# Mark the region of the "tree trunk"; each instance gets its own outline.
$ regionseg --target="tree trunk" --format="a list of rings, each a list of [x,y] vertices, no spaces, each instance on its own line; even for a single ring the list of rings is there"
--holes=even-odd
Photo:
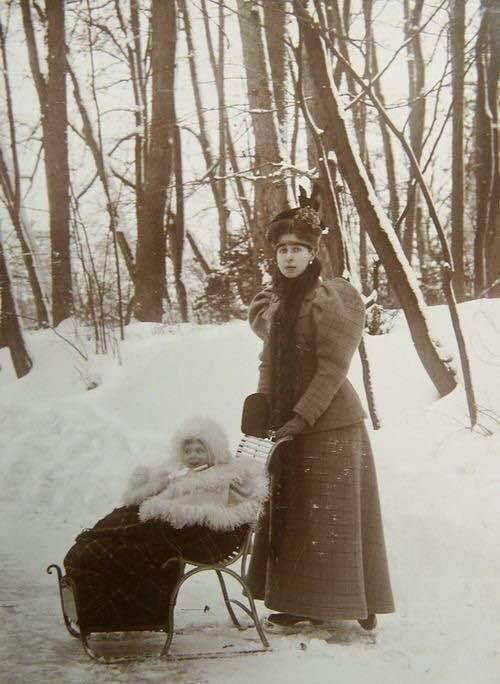
[[[32,367],[32,361],[26,348],[12,290],[7,264],[3,249],[1,233],[0,236],[0,347],[5,346],[9,348],[13,365],[18,378],[22,377],[28,373]]]
[[[176,16],[175,3],[161,0],[152,0],[152,54],[151,58],[152,76],[152,105],[150,143],[145,171],[144,196],[144,204],[137,230],[136,271],[136,288],[134,314],[137,319],[143,321],[161,321],[163,312],[162,302],[166,288],[164,221],[166,190],[172,172],[172,136],[175,119],[174,110],[174,84],[176,33]]]
[[[382,117],[379,114],[379,122],[383,145],[389,194],[389,214],[394,227],[396,226],[399,216],[400,210],[400,206],[396,180],[396,168],[391,138],[388,128]],[[371,33],[371,47],[370,52],[372,60],[372,73],[377,74],[379,70],[376,47],[376,43]],[[385,105],[385,100],[381,86],[381,80],[377,78],[373,86],[375,94],[382,105]]]
[[[286,32],[286,18],[287,12],[286,1],[278,2],[274,0],[263,0],[264,21],[267,47],[271,72],[271,80],[282,142],[285,145],[286,104],[287,70],[287,52],[285,36]]]
[[[367,109],[365,101],[359,102],[359,130],[358,139],[360,150],[360,156],[366,170],[368,179],[375,190],[375,180],[371,171],[370,160],[367,141]],[[371,72],[372,60],[371,56],[372,38],[372,0],[363,0],[363,9],[365,29],[365,60],[363,78],[368,81],[371,79]],[[359,231],[359,274],[361,285],[361,291],[367,293],[369,290],[368,245],[367,232],[362,222],[360,222]]]
[[[53,325],[56,325],[71,314],[72,300],[69,219],[69,180],[67,135],[65,37],[64,0],[56,0],[46,3],[48,60],[48,78],[46,83],[40,68],[29,0],[21,0],[21,8],[31,71],[37,92],[40,106],[49,212],[51,249],[52,289],[52,311]]]
[[[144,203],[144,172],[148,142],[148,107],[146,78],[144,74],[141,35],[141,29],[138,0],[130,0],[130,28],[132,32],[131,38],[120,8],[120,2],[115,3],[118,17],[122,31],[126,40],[127,57],[135,106],[134,116],[136,129],[134,150],[135,162],[135,176],[136,218],[137,226],[142,222],[142,214]],[[117,236],[120,243],[122,238]]]
[[[409,119],[410,143],[416,159],[420,163],[422,153],[425,122],[425,99],[424,95],[425,79],[425,65],[422,50],[420,33],[416,32],[414,39],[407,43],[409,88]],[[403,248],[411,265],[412,261],[414,237],[422,228],[422,214],[420,210],[420,191],[414,180],[414,175],[411,169],[408,184],[407,210],[403,240]],[[411,0],[404,0],[405,16],[405,39],[408,40],[420,25],[424,0],[414,0],[414,6],[411,8]],[[418,235],[420,250],[421,266],[424,256],[422,252],[423,240]]]
[[[52,312],[53,324],[56,325],[71,314],[72,300],[69,220],[69,180],[67,134],[65,38],[64,0],[46,2],[48,63],[48,77],[46,82],[40,70],[39,62],[29,0],[20,0],[21,8],[31,70],[38,96],[40,105],[49,211],[51,250],[52,284]]]
[[[344,1],[342,13],[337,0],[332,0],[330,7],[329,18],[332,23],[334,34],[338,42],[338,50],[346,60],[350,62],[349,39],[350,2]],[[342,75],[344,73],[349,94],[354,98],[356,94],[356,85],[350,73],[344,69],[341,61],[337,60],[334,73],[334,82],[339,89]],[[357,102],[353,107],[353,123],[357,139],[359,144],[359,133],[362,129],[362,125],[359,119],[360,115],[360,108]]]
[[[225,91],[225,27],[224,0],[219,0],[218,9],[218,53],[217,86],[218,102],[219,114],[218,118],[219,134],[219,173],[220,179],[218,183],[219,195],[219,200],[221,205],[222,211],[219,217],[220,222],[220,252],[221,258],[225,253],[227,248],[228,238],[228,220],[229,214],[227,206],[226,163],[226,114]]]
[[[476,56],[477,76],[475,118],[475,169],[476,191],[476,220],[474,246],[474,271],[475,293],[477,297],[487,286],[485,247],[486,243],[489,197],[490,188],[493,176],[492,171],[494,162],[492,152],[492,134],[487,83],[487,61],[488,13],[484,11],[481,21],[476,43]]]
[[[296,96],[298,100],[307,126],[308,148],[308,153],[318,170],[320,181],[314,181],[310,199],[300,187],[299,206],[312,206],[320,215],[323,222],[328,229],[324,241],[329,263],[328,272],[335,276],[342,276],[347,268],[346,242],[335,182],[337,168],[333,161],[328,159],[321,136],[322,127],[323,108],[318,106],[320,101],[314,96],[314,83],[308,67],[307,54],[301,45],[299,59],[299,77],[296,87]],[[307,87],[308,96],[303,86]]]
[[[308,164],[309,168],[316,168],[319,173],[320,183],[315,183],[310,197],[316,196],[315,202],[321,205],[313,207],[319,211],[325,224],[329,229],[324,240],[330,264],[331,273],[336,276],[341,276],[346,268],[344,252],[344,246],[339,205],[335,182],[336,182],[337,170],[333,161],[324,159],[324,153],[318,133],[327,127],[327,122],[324,118],[325,112],[315,88],[306,51],[302,47],[300,56],[299,73],[299,80],[296,86],[296,96],[302,110],[306,125]],[[331,197],[328,193],[334,193],[335,197]]]
[[[294,6],[310,61],[317,89],[324,94],[322,99],[330,124],[324,133],[325,149],[335,151],[342,174],[348,185],[361,220],[369,233],[373,245],[385,266],[387,274],[404,310],[415,346],[423,365],[441,396],[449,393],[456,385],[454,373],[441,357],[432,339],[425,313],[425,305],[415,276],[399,247],[397,238],[388,218],[384,213],[374,192],[358,154],[354,150],[354,146],[343,115],[339,95],[330,73],[319,31],[312,23],[310,15],[305,10],[303,0],[294,0]]]
[[[265,51],[261,28],[262,24],[258,2],[254,0],[238,0],[237,7],[247,84],[249,105],[255,139],[255,183],[253,237],[257,253],[266,251],[265,234],[269,221],[274,215],[287,208],[287,191],[285,181],[280,176],[280,167],[282,163],[278,131],[277,117],[275,115],[269,75],[267,71]]]
[[[69,176],[67,130],[65,28],[65,0],[51,0],[46,3],[48,60],[47,103],[43,127],[45,160],[50,217],[51,258],[52,278],[52,309],[54,326],[72,314],[72,292],[69,217]]]
[[[498,107],[499,103],[498,88],[500,77],[500,13],[494,2],[490,2],[486,10],[488,14],[489,36],[489,60],[486,75],[490,117],[492,156],[492,176],[488,201],[488,218],[486,242],[486,272],[487,283],[490,288],[493,283],[497,283],[490,291],[490,296],[499,296],[500,290],[497,282],[500,278],[500,152]]]
[[[344,3],[342,14],[337,2],[333,2],[328,8],[328,12],[325,18],[319,0],[314,1],[324,30],[331,25],[338,39],[338,49],[346,60],[350,62],[349,45],[349,35],[350,3]],[[367,172],[370,183],[374,186],[374,179],[371,172],[369,155],[366,136],[367,118],[366,104],[362,101],[357,101],[352,108],[353,124],[362,162]],[[367,231],[361,219],[359,225],[359,240],[358,244],[359,258],[357,266],[362,290],[366,292],[369,288],[368,257],[368,246]],[[372,23],[372,0],[362,0],[365,31],[365,55],[364,78],[369,80],[371,65]],[[342,71],[344,71],[349,92],[353,98],[356,94],[357,88],[350,72],[345,70],[338,59],[334,75],[334,83],[340,83]],[[350,269],[354,268],[354,260],[351,259]]]
[[[20,244],[23,262],[27,272],[34,300],[38,327],[46,327],[49,322],[49,318],[44,296],[34,256],[35,250],[30,246],[34,243],[29,238],[29,230],[25,224],[21,213],[20,198],[17,186],[17,182],[13,183],[11,182],[7,166],[4,160],[2,149],[0,147],[0,183],[4,197],[5,204],[18,239]],[[14,172],[20,181],[19,170],[16,168]]]
[[[122,254],[131,280],[135,281],[135,265],[130,247],[124,234],[119,228],[125,225],[125,220],[120,210],[119,195],[119,189],[115,187],[116,183],[105,161],[105,153],[101,146],[102,136],[95,134],[85,100],[81,93],[79,82],[73,69],[68,60],[68,70],[73,86],[74,97],[82,119],[82,136],[90,150],[93,157],[97,173],[105,194],[111,230],[116,237],[117,244]]]
[[[36,260],[36,248],[30,237],[30,232],[23,219],[21,208],[21,174],[18,156],[15,118],[6,47],[6,36],[0,20],[0,46],[2,58],[3,72],[11,152],[12,168],[12,175],[9,170],[0,145],[0,183],[4,196],[5,203],[21,247],[22,257],[28,276],[34,300],[38,327],[44,327],[48,325],[49,317],[38,271]]]
[[[182,15],[186,38],[189,65],[199,129],[199,140],[204,158],[208,177],[217,212],[221,238],[220,243],[221,254],[225,251],[227,238],[226,232],[228,215],[225,200],[225,193],[226,189],[225,182],[216,181],[216,169],[223,173],[225,168],[225,159],[223,154],[219,164],[215,164],[209,137],[202,99],[195,56],[195,48],[187,4],[185,0],[177,0]],[[219,116],[224,118],[223,108],[220,104],[224,97],[223,73],[219,73],[224,67],[222,62],[219,66],[215,64],[215,56],[209,29],[206,8],[203,6],[207,40],[214,74],[217,85],[217,94],[219,99]],[[219,135],[221,135],[220,123],[219,124]],[[225,130],[222,134],[225,138]]]
[[[192,234],[187,229],[186,234],[186,238],[190,245],[194,255],[196,259],[204,271],[205,275],[210,275],[213,271],[202,252]]]
[[[500,15],[491,0],[482,0],[483,13],[476,43],[477,86],[476,91],[475,134],[476,209],[476,220],[474,246],[474,283],[476,296],[481,296],[486,289],[494,297],[496,289],[490,290],[490,285],[500,278],[500,184],[498,124],[498,85],[500,62]]]
[[[185,231],[183,181],[181,134],[178,124],[176,125],[174,135],[174,163],[176,206],[175,223],[170,227],[169,236],[170,251],[174,269],[174,275],[177,299],[182,321],[187,323],[188,319],[188,306],[186,289],[183,282],[182,277],[184,245]]]
[[[465,0],[452,0],[450,10],[450,37],[452,68],[453,127],[452,132],[452,181],[451,204],[451,245],[454,267],[454,289],[458,301],[463,301],[465,294],[464,255],[464,54],[465,32]]]

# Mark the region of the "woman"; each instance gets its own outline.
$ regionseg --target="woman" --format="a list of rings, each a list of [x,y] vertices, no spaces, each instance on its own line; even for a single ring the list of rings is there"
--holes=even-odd
[[[64,559],[66,573],[74,588],[80,629],[86,632],[122,630],[145,625],[165,624],[171,593],[180,575],[182,561],[167,563],[170,559],[184,559],[207,564],[219,562],[239,548],[247,536],[248,526],[256,521],[267,492],[267,482],[261,468],[249,459],[231,457],[227,437],[219,425],[209,418],[197,417],[186,422],[172,438],[170,460],[156,468],[140,466],[132,472],[124,498],[124,506],[117,508],[98,522],[93,528],[80,534]]]
[[[387,565],[374,462],[364,422],[365,415],[356,392],[346,377],[353,356],[360,342],[364,325],[364,303],[356,290],[341,277],[321,282],[318,252],[321,230],[319,216],[311,207],[291,209],[278,215],[270,224],[267,237],[274,250],[276,266],[272,285],[256,296],[250,306],[249,318],[252,329],[263,339],[258,390],[269,397],[271,424],[277,438],[293,436],[290,446],[282,447],[272,473],[271,497],[268,514],[261,519],[249,570],[249,583],[255,598],[263,599],[267,607],[277,612],[268,617],[269,626],[292,626],[304,620],[356,619],[366,630],[376,627],[376,614],[393,612],[394,608]]]

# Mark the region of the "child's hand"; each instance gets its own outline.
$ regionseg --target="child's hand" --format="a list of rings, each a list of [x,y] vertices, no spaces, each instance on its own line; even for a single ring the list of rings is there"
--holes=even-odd
[[[295,416],[275,432],[275,440],[281,439],[281,438],[289,436],[293,436],[302,432],[309,426],[306,420],[300,416],[296,414]]]

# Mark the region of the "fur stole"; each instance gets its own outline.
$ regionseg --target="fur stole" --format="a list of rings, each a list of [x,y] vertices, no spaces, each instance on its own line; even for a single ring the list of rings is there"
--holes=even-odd
[[[293,279],[289,279],[282,275],[276,265],[273,277],[274,288],[279,300],[279,304],[271,324],[270,337],[271,359],[271,427],[275,429],[279,428],[294,416],[293,409],[296,402],[295,389],[296,368],[297,364],[295,330],[296,324],[303,301],[308,292],[316,286],[321,269],[320,261],[316,257],[301,275]]]
[[[242,525],[256,522],[267,494],[267,478],[262,466],[248,459],[241,458],[225,464],[217,464],[203,471],[189,473],[184,477],[170,483],[164,490],[144,500],[140,506],[139,517],[141,521],[156,520],[167,522],[177,529],[191,525],[202,525],[214,530],[230,530]],[[233,491],[237,496],[232,496]]]

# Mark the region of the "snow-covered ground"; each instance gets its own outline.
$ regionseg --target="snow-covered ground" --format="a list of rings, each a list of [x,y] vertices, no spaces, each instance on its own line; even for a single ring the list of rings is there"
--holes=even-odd
[[[88,362],[51,330],[27,335],[36,368],[24,380],[15,381],[6,349],[0,352],[0,680],[1,684],[134,682],[285,683],[373,682],[493,684],[500,681],[500,546],[498,542],[500,493],[500,300],[483,300],[461,306],[472,355],[472,366],[482,425],[494,433],[488,436],[468,429],[465,399],[460,389],[440,401],[420,364],[401,316],[389,335],[367,338],[383,429],[373,434],[389,556],[397,613],[381,617],[376,635],[365,633],[354,623],[340,623],[328,634],[316,631],[293,636],[272,637],[272,653],[213,660],[173,662],[154,658],[130,664],[101,665],[88,660],[78,642],[67,635],[60,614],[55,578],[44,571],[51,562],[60,563],[77,533],[116,505],[131,468],[137,463],[156,462],[164,456],[168,434],[185,416],[204,413],[218,418],[226,427],[234,444],[238,443],[241,399],[254,389],[259,343],[240,321],[218,327],[131,325],[118,356],[96,357],[82,330],[76,332],[68,321],[57,330],[88,356]],[[258,646],[254,629],[237,634],[228,621],[215,580],[206,573],[196,577],[184,587],[176,611],[178,625],[186,629],[173,640],[172,652]],[[429,313],[439,337],[455,351],[447,310],[436,306]],[[161,639],[139,635],[140,651],[160,647]],[[362,395],[361,374],[357,358],[351,376]]]

